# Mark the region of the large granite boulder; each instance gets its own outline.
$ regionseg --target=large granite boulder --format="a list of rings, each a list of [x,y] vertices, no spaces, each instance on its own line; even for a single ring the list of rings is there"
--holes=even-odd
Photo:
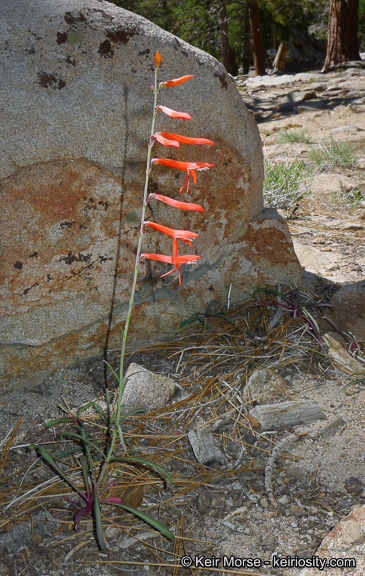
[[[130,331],[130,343],[162,339],[175,331],[182,319],[204,308],[211,299],[224,300],[232,283],[231,304],[243,299],[255,286],[299,279],[299,266],[285,222],[273,211],[262,211],[263,158],[258,128],[247,112],[234,83],[219,62],[143,19],[102,0],[16,0],[0,3],[1,73],[1,150],[0,157],[1,233],[0,376],[7,387],[35,381],[57,368],[102,354],[109,330],[109,346],[118,347],[132,280],[152,108],[153,56],[158,49],[162,56],[160,81],[191,73],[196,78],[183,86],[164,90],[159,103],[191,113],[192,123],[159,117],[157,129],[210,138],[215,142],[215,148],[183,146],[175,153],[161,147],[154,154],[183,160],[215,162],[216,167],[198,175],[197,186],[191,186],[190,201],[203,204],[206,214],[181,212],[156,201],[147,216],[171,226],[200,232],[193,250],[202,257],[197,264],[184,269],[181,287],[174,273],[160,280],[163,265],[149,261],[141,265],[134,313]],[[185,175],[158,165],[152,171],[151,190],[175,196]],[[144,252],[171,253],[171,240],[150,229],[145,235]]]

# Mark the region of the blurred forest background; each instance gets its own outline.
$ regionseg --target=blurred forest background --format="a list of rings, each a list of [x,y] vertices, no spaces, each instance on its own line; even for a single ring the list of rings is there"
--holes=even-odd
[[[115,5],[141,15],[167,31],[214,56],[224,64],[228,72],[234,75],[245,73],[255,64],[256,74],[264,74],[266,69],[272,67],[275,55],[282,41],[288,51],[287,62],[293,61],[303,68],[307,64],[314,64],[319,67],[324,64],[327,44],[329,18],[348,19],[344,22],[333,22],[334,38],[340,33],[356,38],[356,47],[360,52],[365,50],[365,0],[257,0],[253,1],[241,0],[111,0]],[[340,46],[337,38],[336,43],[337,58],[332,56],[326,59],[327,66],[336,64],[340,61],[356,59],[346,54],[347,49]],[[295,47],[303,47],[304,43],[308,44],[302,58],[295,56]],[[340,51],[345,51],[345,55],[341,59]]]

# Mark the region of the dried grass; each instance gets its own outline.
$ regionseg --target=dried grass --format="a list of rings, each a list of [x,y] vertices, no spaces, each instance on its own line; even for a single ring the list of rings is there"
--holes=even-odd
[[[151,469],[134,465],[111,463],[105,476],[102,489],[107,489],[107,496],[119,495],[132,506],[139,507],[143,501],[142,509],[159,517],[176,535],[175,544],[167,543],[155,532],[156,545],[149,538],[141,539],[145,552],[161,566],[166,565],[166,554],[173,555],[175,565],[185,552],[184,529],[184,516],[171,523],[170,505],[194,493],[204,486],[208,487],[219,478],[227,478],[248,470],[255,471],[254,459],[247,458],[245,435],[253,430],[247,417],[242,392],[252,372],[259,367],[283,368],[291,365],[306,372],[312,368],[315,361],[323,361],[325,356],[307,327],[287,316],[281,325],[271,327],[277,308],[260,306],[258,300],[252,298],[225,315],[208,317],[198,326],[190,324],[177,341],[170,341],[130,351],[132,355],[136,353],[167,355],[183,395],[181,399],[163,408],[135,416],[126,423],[125,441],[129,442],[129,450],[167,468],[173,477],[173,487],[167,491],[162,479]],[[72,490],[60,479],[54,476],[43,483],[25,481],[27,468],[4,477],[4,470],[19,422],[6,441],[0,459],[0,477],[3,487],[0,493],[0,507],[4,512],[0,527],[4,528],[8,524],[27,521],[39,507],[46,507],[61,522],[61,527],[72,524],[72,513],[64,503],[63,496]],[[232,441],[242,450],[231,470],[212,470],[201,465],[193,457],[187,435],[189,429],[207,426],[216,433],[223,448]],[[118,509],[118,514],[110,515],[103,509],[103,525],[116,527],[128,537],[137,537],[145,528],[142,522]],[[82,520],[82,531],[49,543],[49,547],[58,546],[69,540],[73,541],[72,551],[67,553],[70,558],[80,549],[93,532],[93,520]],[[89,410],[82,413],[82,419],[101,443],[105,439],[105,431],[97,413]],[[69,457],[66,461],[75,483],[82,487],[80,468],[77,457]],[[39,459],[34,466],[34,470],[44,469],[44,464]],[[54,453],[60,450],[62,443],[56,440]]]

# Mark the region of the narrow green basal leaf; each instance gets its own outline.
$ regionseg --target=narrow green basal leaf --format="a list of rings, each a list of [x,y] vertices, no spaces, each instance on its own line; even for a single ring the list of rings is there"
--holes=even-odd
[[[80,453],[82,450],[81,446],[80,448],[71,449],[61,453],[59,453],[53,457],[57,460],[61,460],[62,461],[65,457],[78,453]]]
[[[111,458],[111,461],[128,461],[141,463],[150,467],[156,468],[158,470],[167,477],[167,478],[171,486],[172,484],[172,478],[168,471],[163,467],[157,464],[147,460],[137,457],[122,456],[118,457],[115,457]]]
[[[316,336],[320,337],[320,329],[316,321],[312,315],[305,309],[303,309],[302,312],[306,317],[306,318],[312,322],[316,332],[317,332]]]
[[[127,419],[125,418],[138,414],[144,414],[148,411],[144,408],[137,408],[127,413],[123,418],[123,419]]]
[[[83,499],[87,500],[85,496],[75,485],[62,471],[56,464],[54,460],[50,454],[45,450],[43,446],[38,445],[37,447],[40,453],[42,458],[49,464],[66,483],[70,485],[73,490],[80,495]]]
[[[189,319],[185,320],[180,323],[180,327],[185,327],[185,326],[197,321],[199,319],[196,317],[190,317]]]
[[[74,420],[68,417],[66,418],[55,420],[53,420],[47,423],[46,422],[46,427],[49,427],[57,425],[63,423],[72,423],[73,421]]]
[[[230,323],[233,324],[233,320],[227,316],[223,313],[218,313],[215,315],[224,319]]]
[[[105,550],[107,547],[104,537],[103,529],[102,527],[101,514],[100,507],[98,499],[96,492],[95,491],[94,498],[94,512],[96,529],[97,539],[101,550]]]
[[[105,359],[104,361],[105,363],[117,380],[119,385],[120,385],[120,378],[111,366],[110,363],[108,363]]]
[[[342,391],[344,391],[349,387],[355,384],[356,384],[360,383],[365,382],[365,373],[363,376],[350,382],[343,387]],[[356,376],[356,373],[355,373],[350,376]]]
[[[90,439],[84,438],[80,435],[72,432],[64,432],[61,436],[61,438],[67,437],[70,438],[75,438],[77,439],[86,445],[93,448],[94,449],[100,453],[103,457],[104,459],[105,455],[100,448],[92,442],[91,443]]]
[[[120,440],[123,447],[125,448],[123,433],[123,432],[120,425],[118,424],[117,428]]]
[[[290,303],[290,299],[288,298],[282,293],[273,289],[265,288],[257,288],[253,293],[254,296],[257,293],[263,293],[275,295],[283,301]]]
[[[92,477],[94,489],[95,489],[95,477],[93,461],[90,450],[89,443],[86,432],[83,426],[82,425],[81,432],[84,446],[86,454],[86,459],[84,463],[83,471],[84,473],[84,466],[85,468],[85,474],[84,479],[87,490],[89,492],[88,482],[88,478],[87,463],[89,466]],[[91,445],[94,446],[93,442]],[[86,479],[85,481],[85,477],[86,475]]]
[[[79,416],[79,415],[90,407],[92,406],[97,413],[98,413],[100,417],[106,425],[108,420],[103,410],[97,403],[93,402],[89,402],[84,406],[80,407],[77,411],[77,415]]]
[[[104,502],[104,503],[114,507],[115,506],[120,507],[140,518],[150,525],[155,528],[159,531],[165,536],[172,541],[174,540],[174,536],[169,529],[159,522],[147,514],[132,507],[124,504]]]
[[[82,473],[86,491],[88,495],[90,493],[89,484],[88,474],[87,459],[85,455],[83,454],[80,458],[81,467],[82,469]]]

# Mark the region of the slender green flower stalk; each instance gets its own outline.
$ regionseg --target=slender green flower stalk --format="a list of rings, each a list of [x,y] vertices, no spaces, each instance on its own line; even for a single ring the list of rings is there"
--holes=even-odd
[[[155,122],[157,114],[161,112],[171,118],[187,120],[191,120],[190,114],[173,110],[165,106],[157,105],[157,97],[161,88],[179,86],[194,77],[189,75],[159,83],[157,81],[158,70],[161,63],[161,54],[157,51],[154,58],[155,66],[155,79],[153,88],[154,96],[154,111],[152,119],[150,138],[148,145],[145,179],[140,228],[135,263],[134,276],[125,324],[122,330],[122,343],[119,375],[114,372],[119,384],[118,393],[115,406],[116,412],[111,441],[106,458],[106,465],[110,462],[113,456],[116,441],[118,434],[124,449],[123,433],[120,424],[122,404],[122,399],[126,383],[123,379],[124,362],[128,330],[134,303],[139,265],[141,260],[147,258],[164,262],[176,266],[171,270],[162,276],[166,276],[177,269],[180,285],[181,279],[180,269],[182,264],[189,263],[201,257],[193,255],[179,256],[177,238],[192,246],[192,241],[198,234],[183,230],[174,230],[153,222],[145,222],[146,207],[150,199],[155,198],[176,208],[204,212],[203,208],[196,204],[180,202],[165,196],[152,194],[148,196],[149,175],[153,166],[159,164],[186,171],[186,178],[179,192],[181,193],[186,183],[188,193],[190,174],[196,184],[196,171],[214,166],[213,164],[204,162],[180,162],[173,160],[157,158],[151,158],[153,145],[155,141],[164,146],[180,147],[180,143],[198,145],[215,145],[212,141],[207,139],[187,137],[172,133],[162,132],[155,133]],[[172,237],[173,241],[173,256],[141,253],[144,230],[146,226]]]
[[[120,365],[118,382],[119,386],[116,409],[117,409],[114,429],[112,438],[107,457],[107,462],[109,462],[113,454],[116,439],[118,432],[123,446],[124,445],[123,436],[120,426],[120,419],[122,403],[122,398],[126,382],[123,379],[123,375],[124,361],[129,324],[133,308],[141,252],[148,191],[149,177],[151,169],[151,159],[152,147],[154,142],[153,137],[155,130],[155,122],[158,111],[157,108],[157,98],[159,91],[159,87],[157,83],[157,79],[158,69],[161,62],[161,57],[158,51],[155,56],[155,69],[154,88],[154,111],[152,119],[150,139],[148,145],[146,168],[142,207],[141,221],[136,255],[133,281],[126,320],[124,330],[122,328],[122,343]]]

